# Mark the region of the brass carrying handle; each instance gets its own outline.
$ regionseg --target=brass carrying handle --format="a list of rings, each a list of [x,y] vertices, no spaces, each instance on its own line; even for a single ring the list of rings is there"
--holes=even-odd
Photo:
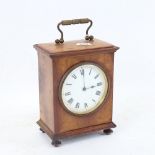
[[[93,23],[92,20],[91,20],[87,18],[82,18],[84,19],[79,19],[67,20],[63,20],[59,23],[58,23],[57,27],[58,31],[62,34],[61,35],[60,39],[56,39],[55,42],[56,44],[60,44],[61,43],[62,44],[64,42],[63,33],[61,29],[60,30],[60,25],[64,25],[62,26],[68,25],[81,24],[90,23],[90,24],[87,29],[86,32],[85,40],[89,40],[90,41],[94,39],[95,38],[91,35],[88,35],[88,32],[91,27]]]

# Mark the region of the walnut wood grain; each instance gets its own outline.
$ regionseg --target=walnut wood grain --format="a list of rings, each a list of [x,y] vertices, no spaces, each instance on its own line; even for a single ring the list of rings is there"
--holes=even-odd
[[[114,55],[115,51],[119,49],[118,47],[108,43],[95,39],[91,44],[91,46],[87,45],[83,45],[77,46],[76,44],[80,42],[85,43],[90,42],[85,40],[66,42],[63,44],[57,45],[53,43],[42,44],[38,44],[34,45],[35,48],[38,52],[39,74],[39,83],[40,115],[40,119],[38,122],[39,126],[51,137],[65,137],[99,130],[104,129],[108,129],[116,126],[112,123],[113,95],[113,77]],[[109,85],[108,92],[105,99],[100,107],[95,111],[87,115],[81,116],[77,116],[73,115],[65,110],[62,105],[61,101],[59,99],[59,92],[60,82],[66,72],[73,66],[82,62],[90,62],[95,63],[101,66],[106,73]]]
[[[118,47],[106,42],[96,39],[92,40],[94,41],[78,40],[65,42],[64,44],[47,43],[41,44],[37,44],[33,46],[42,49],[44,52],[53,56],[67,55],[71,54],[80,54],[91,53],[93,48],[94,51],[96,48],[96,52],[98,51],[102,51],[102,52],[106,50],[106,52],[111,52],[111,50],[117,51],[115,50],[119,49]],[[79,43],[87,43],[92,45],[76,45]]]
[[[53,132],[55,131],[54,124],[54,113],[53,96],[53,66],[52,59],[38,49],[38,60],[39,78],[39,92],[40,110],[40,119],[47,124],[47,125]]]
[[[105,123],[97,125],[87,127],[83,128],[80,128],[76,130],[72,130],[65,132],[64,132],[60,134],[55,134],[47,127],[45,123],[43,123],[40,119],[37,123],[46,133],[52,140],[54,136],[57,139],[62,139],[67,137],[76,136],[89,133],[99,131],[104,129],[104,130],[112,128],[115,128],[116,126],[113,122]]]
[[[56,131],[59,133],[64,132],[69,130],[78,129],[79,127],[84,128],[82,127],[90,126],[96,124],[106,123],[112,121],[112,104],[113,76],[113,53],[101,54],[103,53],[99,54],[94,53],[94,54],[83,56],[80,55],[72,56],[57,57],[53,58],[54,68],[53,70],[55,82],[54,83],[54,102],[57,106],[55,107],[57,112],[56,113],[57,122]],[[94,113],[87,115],[81,117],[72,115],[64,110],[63,107],[60,102],[59,97],[59,85],[62,78],[66,71],[71,67],[82,62],[91,62],[99,64],[104,70],[107,75],[109,85],[108,92],[108,93],[104,101],[104,105],[103,103]]]

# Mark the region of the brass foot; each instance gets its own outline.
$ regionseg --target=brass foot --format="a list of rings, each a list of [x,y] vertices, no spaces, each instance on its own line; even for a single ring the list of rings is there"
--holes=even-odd
[[[56,147],[58,147],[61,143],[61,141],[59,140],[53,139],[52,141],[52,145]]]
[[[40,131],[42,131],[42,133],[46,133],[41,129],[40,127]]]
[[[102,131],[105,133],[103,134],[109,135],[114,132],[113,131],[112,129],[106,129]]]

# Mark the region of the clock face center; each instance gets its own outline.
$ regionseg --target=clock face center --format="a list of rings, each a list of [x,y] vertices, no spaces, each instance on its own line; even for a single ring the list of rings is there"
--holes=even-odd
[[[67,110],[75,114],[86,114],[91,112],[98,108],[103,102],[107,93],[108,85],[108,83],[106,75],[102,68],[95,64],[91,63],[82,63],[70,69],[65,75],[64,80],[62,83],[60,91],[60,98],[61,96],[62,103]]]
[[[86,91],[86,87],[82,87],[84,88],[81,90]]]

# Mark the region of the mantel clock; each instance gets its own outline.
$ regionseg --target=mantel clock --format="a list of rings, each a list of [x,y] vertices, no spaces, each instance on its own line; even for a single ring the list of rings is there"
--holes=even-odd
[[[61,38],[56,40],[55,43],[45,43],[33,45],[38,53],[39,75],[39,88],[40,110],[40,120],[37,122],[40,127],[41,131],[46,133],[52,140],[52,144],[55,146],[61,145],[61,139],[69,136],[73,136],[101,130],[106,134],[110,134],[112,132],[111,128],[117,127],[112,121],[113,95],[113,81],[114,59],[114,54],[119,48],[109,43],[96,39],[92,35],[88,35],[88,31],[92,25],[92,21],[87,18],[82,19],[64,20],[59,23],[57,27],[61,34]],[[86,31],[86,35],[85,39],[65,42],[64,41],[63,33],[59,25],[83,24],[86,23],[90,23]]]

